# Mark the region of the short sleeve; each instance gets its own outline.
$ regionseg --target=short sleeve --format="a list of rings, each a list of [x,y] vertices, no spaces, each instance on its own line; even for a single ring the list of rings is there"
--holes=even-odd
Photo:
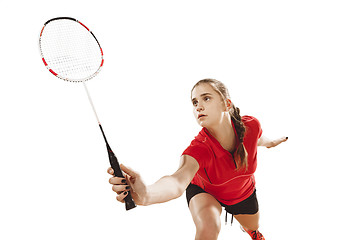
[[[262,134],[262,130],[261,125],[258,119],[254,117],[253,118],[254,123],[256,130],[257,128],[258,134],[258,139],[260,138]]]
[[[213,157],[212,156],[212,154],[210,150],[206,145],[201,143],[196,140],[193,140],[190,145],[190,146],[186,148],[182,155],[188,155],[194,158],[198,163],[200,167],[203,166],[205,166],[206,162],[209,162],[209,158]]]
[[[258,119],[252,116],[248,116],[246,115],[242,117],[242,120],[248,128],[250,128],[253,135],[257,137],[258,140],[260,138],[262,134],[262,130],[261,125]]]

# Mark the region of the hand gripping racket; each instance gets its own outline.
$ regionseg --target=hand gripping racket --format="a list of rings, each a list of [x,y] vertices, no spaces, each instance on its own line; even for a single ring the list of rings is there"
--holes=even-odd
[[[86,91],[89,101],[91,105],[105,141],[111,167],[113,168],[115,176],[124,178],[123,174],[116,157],[109,145],[98,117],[96,111],[85,82],[94,77],[100,72],[104,62],[102,49],[94,34],[81,22],[73,18],[67,17],[61,17],[48,20],[44,25],[40,33],[39,44],[42,61],[50,72],[57,77],[63,80],[73,82],[82,82]],[[125,199],[125,204],[126,210],[130,210],[136,206],[129,192]]]

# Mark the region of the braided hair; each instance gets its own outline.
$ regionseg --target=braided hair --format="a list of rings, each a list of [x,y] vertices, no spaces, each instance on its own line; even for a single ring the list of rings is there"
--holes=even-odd
[[[245,168],[246,170],[248,165],[247,158],[247,153],[244,146],[243,141],[245,135],[246,129],[241,119],[240,113],[240,109],[236,107],[232,103],[232,108],[229,113],[230,113],[231,119],[235,127],[236,132],[240,143],[234,153],[234,158],[236,165],[236,169],[239,170]],[[228,90],[225,85],[221,82],[215,79],[214,79],[206,78],[208,79],[203,79],[197,82],[192,89],[192,90],[197,86],[204,83],[209,84],[214,88],[214,90],[218,92],[223,99],[223,100],[230,99],[230,96]]]

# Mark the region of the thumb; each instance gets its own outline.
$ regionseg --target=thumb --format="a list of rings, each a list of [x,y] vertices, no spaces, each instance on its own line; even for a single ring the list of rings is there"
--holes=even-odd
[[[130,168],[125,166],[126,165],[120,164],[120,168],[123,169],[121,170],[127,174],[132,177],[137,177],[138,175],[139,174]]]

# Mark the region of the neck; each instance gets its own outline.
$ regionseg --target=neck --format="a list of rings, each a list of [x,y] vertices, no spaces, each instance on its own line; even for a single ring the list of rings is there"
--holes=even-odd
[[[234,150],[236,143],[235,135],[231,121],[231,116],[226,116],[228,117],[224,117],[223,121],[218,124],[218,125],[207,128],[207,129],[212,136],[218,141],[223,148],[230,152]]]

